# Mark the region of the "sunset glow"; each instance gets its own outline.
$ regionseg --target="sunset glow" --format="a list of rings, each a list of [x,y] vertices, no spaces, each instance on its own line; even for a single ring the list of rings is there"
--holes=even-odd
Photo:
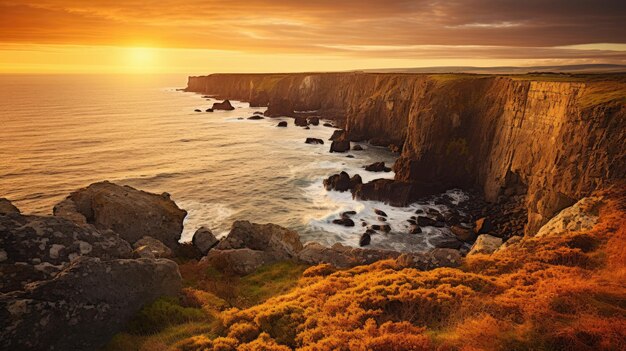
[[[9,73],[39,72],[44,73],[116,73],[217,72],[243,72],[344,70],[373,68],[463,65],[485,66],[602,63],[626,63],[625,37],[620,17],[625,5],[619,1],[606,1],[601,5],[593,1],[553,1],[549,6],[540,1],[523,2],[483,0],[441,2],[437,1],[316,1],[304,3],[284,1],[197,1],[144,3],[137,1],[113,3],[106,1],[87,2],[67,0],[26,1],[0,1],[0,72]]]

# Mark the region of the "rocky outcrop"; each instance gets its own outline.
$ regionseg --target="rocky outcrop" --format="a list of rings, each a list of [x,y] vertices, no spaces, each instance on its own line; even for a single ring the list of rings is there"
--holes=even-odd
[[[192,240],[192,244],[199,250],[202,255],[206,255],[210,249],[217,245],[219,241],[215,236],[209,229],[205,227],[200,227],[194,234]]]
[[[498,250],[498,249],[502,244],[502,239],[491,235],[483,234],[478,236],[468,255],[479,254],[491,254]]]
[[[166,253],[169,249],[154,238],[143,238],[136,243],[143,253],[150,253],[150,259],[131,259],[133,253],[130,244],[113,231],[59,217],[22,215],[15,211],[0,214],[0,331],[0,350],[91,350],[100,348],[129,321],[132,316],[144,305],[163,295],[176,295],[181,288],[181,277],[175,262],[163,259],[156,260],[154,251]]]
[[[109,229],[114,231],[131,244],[145,236],[150,236],[162,242],[172,250],[176,250],[178,241],[183,228],[183,221],[187,212],[178,207],[169,197],[167,193],[159,195],[138,190],[128,186],[120,186],[106,181],[92,184],[86,188],[74,192],[67,198],[54,207],[54,215],[69,219],[81,225],[92,225],[99,229]]]
[[[236,109],[231,105],[231,104],[229,100],[225,100],[222,102],[217,102],[212,105],[212,110],[225,110],[227,111]]]
[[[532,76],[507,77],[493,76],[362,73],[333,73],[303,74],[220,74],[189,78],[187,90],[203,93],[210,92],[249,102],[254,106],[269,106],[268,110],[314,111],[324,118],[335,119],[346,131],[343,141],[369,141],[374,145],[393,146],[402,152],[394,167],[397,182],[416,183],[420,191],[413,191],[411,201],[425,193],[436,193],[453,187],[478,188],[489,201],[496,202],[503,196],[525,195],[527,219],[526,232],[533,234],[554,215],[608,182],[626,177],[626,149],[622,147],[626,140],[626,83],[614,76],[597,76],[592,79],[582,76],[546,76],[534,81]],[[384,199],[383,193],[371,198]]]
[[[352,191],[362,184],[362,178],[357,174],[351,177],[349,174],[343,171],[338,174],[333,175],[323,181],[323,184],[326,190],[343,192],[346,191]]]
[[[120,259],[105,261],[91,257],[81,257],[53,278],[30,285],[24,290],[0,295],[0,349],[7,350],[93,350],[101,347],[130,320],[135,313],[144,305],[163,295],[175,295],[181,290],[181,279],[176,263],[168,260],[136,259]]]
[[[0,198],[0,215],[16,214],[20,214],[20,212],[18,208],[12,204],[9,200],[4,198]]]

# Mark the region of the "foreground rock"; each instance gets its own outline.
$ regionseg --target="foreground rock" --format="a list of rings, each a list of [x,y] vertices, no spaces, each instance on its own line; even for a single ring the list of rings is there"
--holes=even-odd
[[[176,205],[166,193],[159,195],[138,190],[128,186],[121,186],[106,181],[96,183],[72,193],[69,197],[58,204],[54,208],[54,215],[69,219],[80,225],[92,225],[99,229],[109,229],[114,231],[127,241],[132,244],[144,236],[150,236],[162,242],[171,249],[175,250],[183,228],[183,220],[187,213]]]
[[[133,244],[133,247],[138,255],[143,258],[169,258],[173,256],[173,251],[157,239],[147,236],[140,239]]]
[[[333,175],[323,181],[323,184],[326,190],[333,191],[337,191],[342,192],[355,189],[362,184],[362,179],[358,174],[351,177],[345,172],[343,171],[338,174]]]
[[[364,167],[366,171],[375,172],[390,172],[391,170],[391,168],[385,166],[385,162],[377,162],[373,163]]]
[[[217,102],[213,104],[212,109],[215,110],[233,110],[235,109],[232,105],[229,100],[225,100],[222,102]]]
[[[503,242],[501,238],[495,237],[487,234],[483,234],[478,236],[468,255],[479,254],[491,254],[495,252],[501,246]]]
[[[20,212],[18,208],[12,204],[9,200],[4,198],[0,198],[0,215],[16,214],[20,214]]]
[[[142,306],[164,295],[175,295],[181,290],[182,282],[177,266],[173,261],[144,259],[133,260],[123,259],[103,261],[97,258],[81,257],[61,272],[53,279],[30,285],[25,290],[0,295],[0,349],[7,350],[92,350],[101,348],[137,313]]]
[[[330,151],[331,153],[334,152],[342,153],[350,150],[350,141],[346,140],[333,140],[331,144]]]
[[[598,196],[584,198],[580,200],[574,205],[563,210],[545,224],[536,234],[537,237],[554,236],[559,236],[572,231],[582,231],[589,230],[597,224],[599,217],[599,208],[603,203],[603,198]]]
[[[214,267],[220,271],[238,275],[246,275],[252,273],[262,266],[269,263],[275,262],[276,260],[272,258],[270,254],[262,251],[249,249],[250,248],[241,248],[237,249],[211,250],[204,260],[208,262]]]
[[[192,243],[199,251],[202,255],[206,255],[210,249],[217,245],[219,241],[215,236],[209,229],[205,227],[200,227],[194,234],[192,239]]]

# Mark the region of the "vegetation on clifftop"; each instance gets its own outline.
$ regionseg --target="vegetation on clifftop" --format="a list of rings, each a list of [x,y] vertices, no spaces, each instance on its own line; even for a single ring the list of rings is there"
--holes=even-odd
[[[600,222],[590,231],[538,238],[527,238],[491,255],[472,255],[460,269],[442,268],[425,272],[403,266],[402,260],[389,260],[338,272],[326,265],[313,266],[304,271],[295,285],[302,268],[289,263],[278,264],[233,283],[238,293],[248,296],[216,305],[216,301],[227,301],[226,295],[217,298],[222,278],[212,281],[213,272],[184,266],[180,269],[188,282],[190,295],[195,295],[198,308],[214,313],[214,322],[205,324],[208,328],[194,332],[200,325],[192,323],[171,327],[151,338],[152,343],[136,344],[136,349],[146,350],[410,350],[626,350],[626,262],[626,190],[622,187],[607,193],[606,201],[600,209]],[[170,338],[176,328],[184,328],[187,332],[178,331],[179,340]],[[155,345],[159,338],[168,341]],[[273,285],[264,289],[263,282]],[[212,296],[202,298],[204,292]],[[267,299],[274,292],[279,295]]]

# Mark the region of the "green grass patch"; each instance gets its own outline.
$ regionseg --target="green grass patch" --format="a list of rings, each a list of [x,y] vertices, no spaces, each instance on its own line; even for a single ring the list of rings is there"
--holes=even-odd
[[[193,321],[209,321],[209,317],[202,309],[189,307],[184,307],[179,304],[176,298],[168,297],[163,297],[144,307],[136,314],[127,327],[127,331],[133,334],[148,334],[158,332],[170,326]]]

